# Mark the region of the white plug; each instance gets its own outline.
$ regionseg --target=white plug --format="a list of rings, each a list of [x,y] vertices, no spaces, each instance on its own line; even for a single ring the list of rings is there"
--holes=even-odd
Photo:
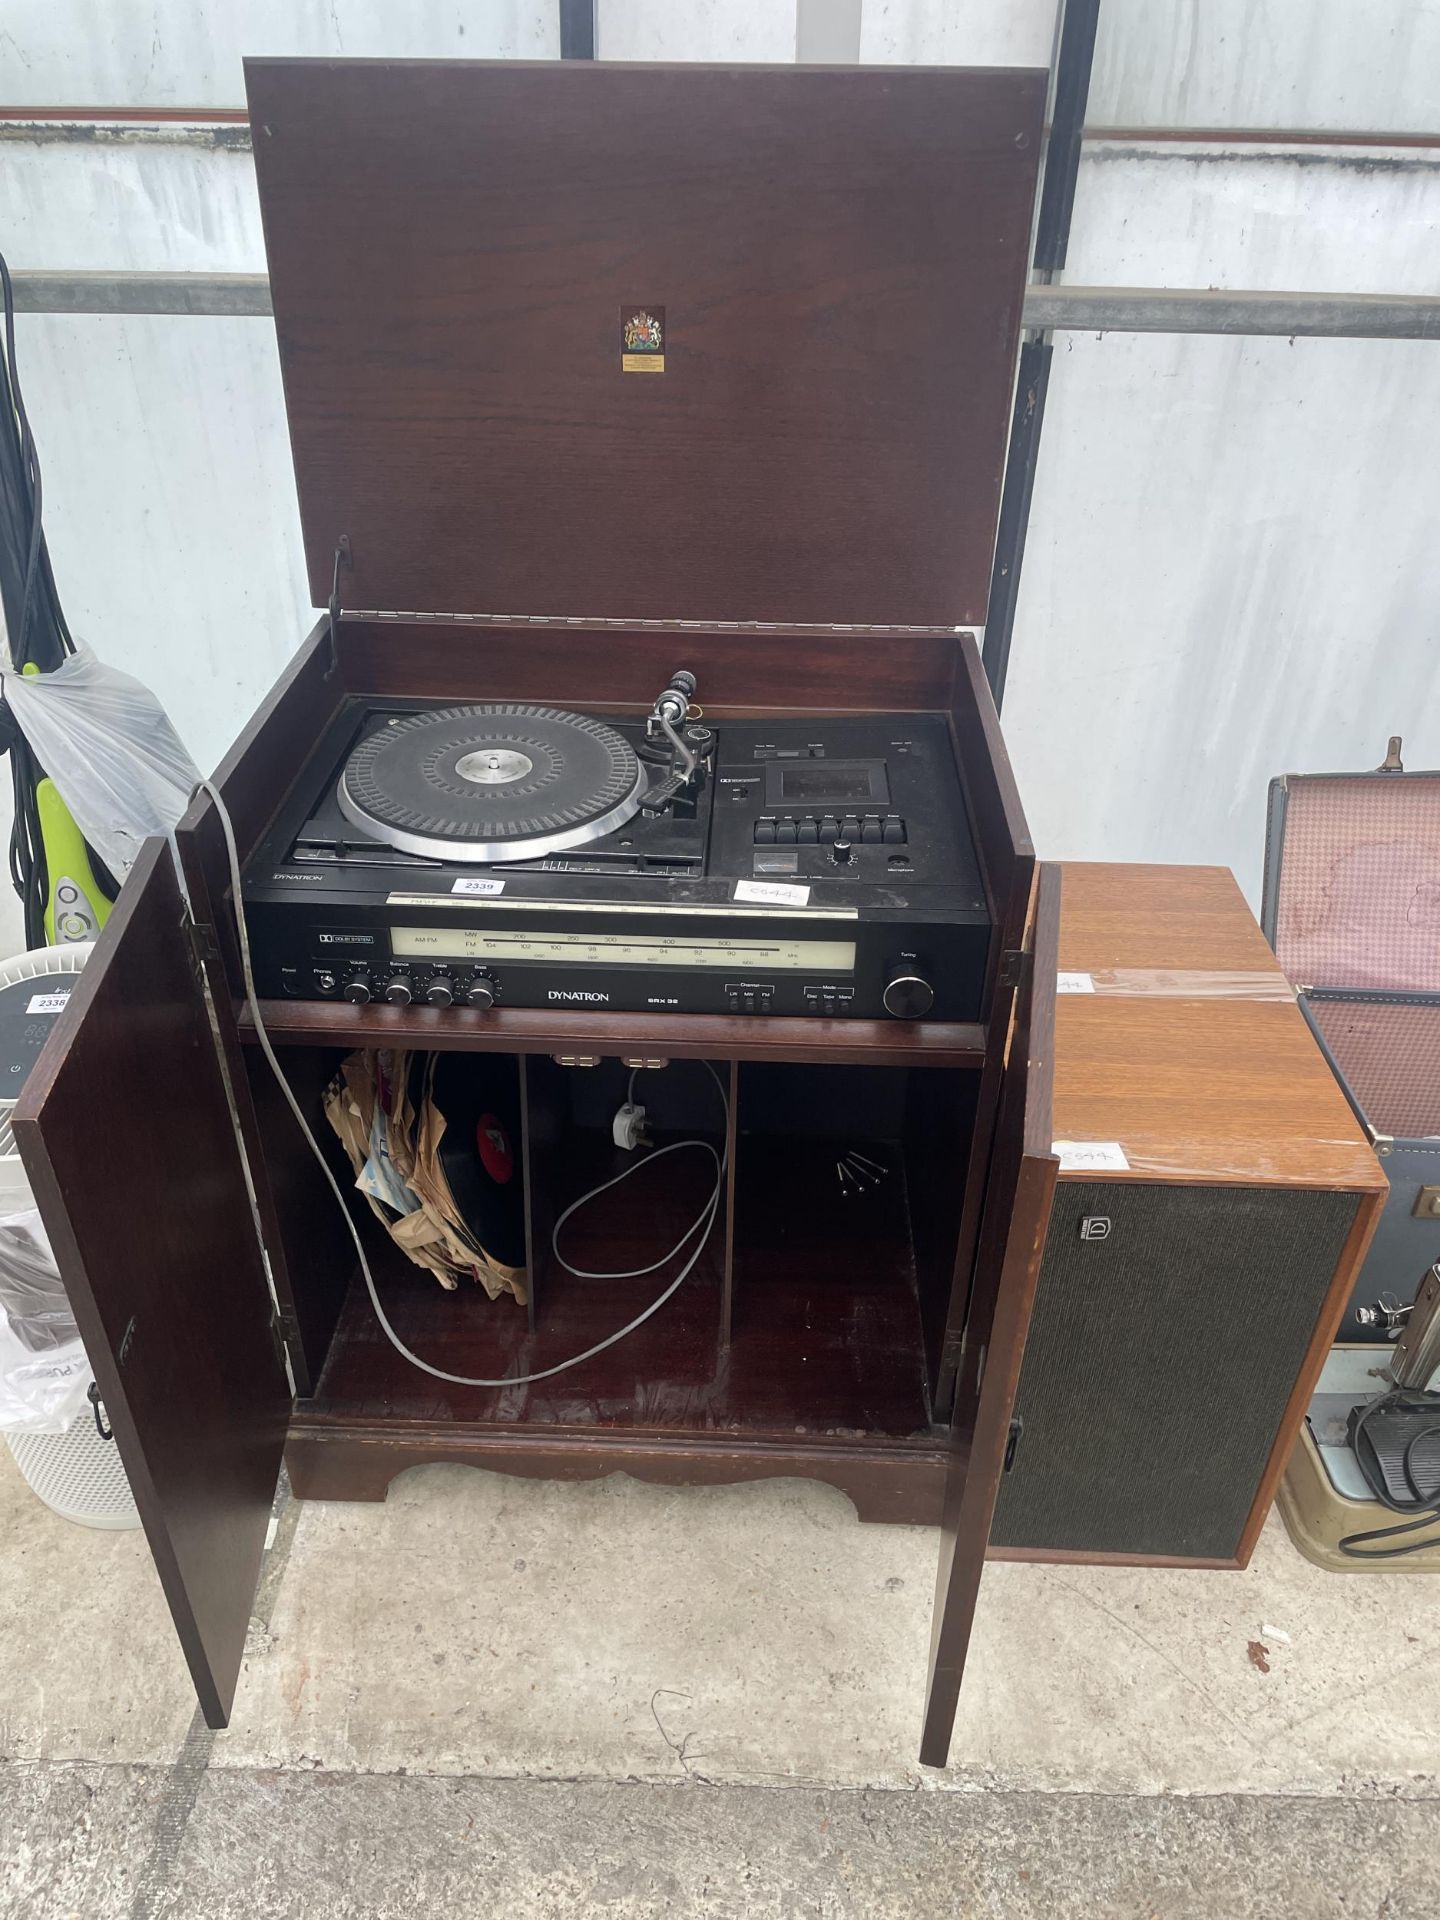
[[[646,1108],[638,1103],[627,1101],[618,1108],[612,1124],[612,1136],[615,1144],[623,1149],[632,1150],[639,1146],[649,1146],[650,1140],[645,1128]]]

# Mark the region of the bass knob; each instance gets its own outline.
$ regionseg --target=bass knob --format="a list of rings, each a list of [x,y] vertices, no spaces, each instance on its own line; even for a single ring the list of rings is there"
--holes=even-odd
[[[473,1008],[484,1009],[493,1006],[496,996],[493,981],[482,976],[474,981],[465,995],[465,1003]]]

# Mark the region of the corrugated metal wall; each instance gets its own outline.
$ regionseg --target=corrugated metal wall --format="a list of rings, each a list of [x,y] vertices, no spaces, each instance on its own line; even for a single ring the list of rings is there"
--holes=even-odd
[[[1232,866],[1257,897],[1264,785],[1275,770],[1374,764],[1396,730],[1414,764],[1440,764],[1440,494],[1432,424],[1440,414],[1440,349],[1416,343],[1069,334],[1058,339],[1012,656],[1005,720],[1039,845],[1053,857],[1213,861]],[[1119,285],[1440,292],[1440,4],[1426,0],[1103,0],[1089,123],[1116,132],[1085,147],[1066,279]],[[309,623],[288,446],[269,321],[26,316],[19,323],[26,391],[45,457],[48,535],[75,629],[161,690],[199,761],[212,765]],[[269,0],[200,9],[185,0],[11,0],[0,34],[0,93],[7,106],[224,107],[242,104],[242,52],[550,58],[559,52],[554,0],[382,5],[379,0]],[[0,128],[0,241],[15,266],[260,269],[264,262],[244,128],[27,126]],[[867,61],[1043,64],[1053,42],[1053,0],[854,0],[819,24]],[[600,57],[792,60],[797,42],[793,0],[600,0]],[[0,948],[17,944],[18,917],[0,901]],[[1213,133],[1278,130],[1274,145]],[[1430,144],[1380,142],[1419,132]]]

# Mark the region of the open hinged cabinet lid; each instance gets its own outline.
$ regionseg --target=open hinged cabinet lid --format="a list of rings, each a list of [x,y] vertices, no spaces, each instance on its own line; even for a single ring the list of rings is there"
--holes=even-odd
[[[1364,992],[1440,994],[1440,771],[1286,776],[1271,787],[1262,921],[1281,966],[1293,985]]]
[[[984,622],[1008,426],[1046,82],[1041,70],[748,68],[261,59],[245,67],[258,179],[312,598],[328,601],[339,536],[351,544],[342,602],[357,610],[584,619],[950,627]]]

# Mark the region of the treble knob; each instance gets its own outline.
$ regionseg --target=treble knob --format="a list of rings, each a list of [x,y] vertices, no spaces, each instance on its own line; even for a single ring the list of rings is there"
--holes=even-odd
[[[440,1007],[447,1007],[453,1004],[454,994],[450,981],[445,976],[436,976],[429,981],[424,996],[428,1004]]]

